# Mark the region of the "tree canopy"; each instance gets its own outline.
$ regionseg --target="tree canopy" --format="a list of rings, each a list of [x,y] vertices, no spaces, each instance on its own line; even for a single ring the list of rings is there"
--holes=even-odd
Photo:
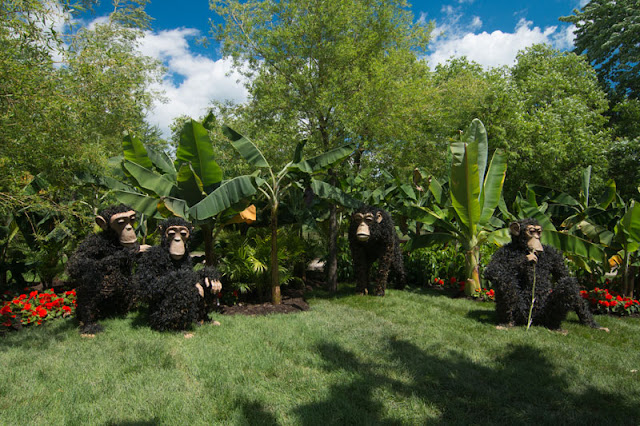
[[[573,15],[560,18],[563,22],[570,22],[576,26],[575,52],[584,53],[593,65],[600,79],[611,93],[617,98],[629,97],[633,99],[640,99],[640,2],[636,0],[591,0],[580,10],[575,10]]]

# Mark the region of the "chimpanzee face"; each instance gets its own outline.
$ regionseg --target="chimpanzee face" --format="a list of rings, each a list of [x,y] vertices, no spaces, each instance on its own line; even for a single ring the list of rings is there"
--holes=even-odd
[[[136,215],[135,211],[131,210],[130,211],[113,214],[109,219],[108,225],[106,221],[102,216],[96,216],[96,223],[104,230],[110,229],[117,234],[120,244],[126,247],[129,247],[137,243],[137,237],[133,226],[136,220]]]
[[[543,230],[541,226],[536,223],[533,224],[529,223],[527,224],[519,222],[513,222],[510,226],[510,231],[513,237],[519,238],[526,246],[530,252],[543,252],[544,250],[540,240]]]
[[[181,259],[185,255],[186,251],[186,247],[187,241],[190,235],[190,230],[185,226],[171,226],[166,229],[165,234],[166,239],[169,244],[169,252],[172,257],[177,260]]]
[[[375,216],[370,212],[365,213],[355,213],[352,218],[353,222],[357,224],[356,237],[359,241],[364,242],[368,241],[371,235],[371,227],[377,223],[381,223],[383,219],[381,212],[377,212]]]

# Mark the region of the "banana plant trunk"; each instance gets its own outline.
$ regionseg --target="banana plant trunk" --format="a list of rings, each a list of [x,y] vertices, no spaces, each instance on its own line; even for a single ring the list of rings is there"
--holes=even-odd
[[[201,225],[201,229],[203,234],[204,245],[205,251],[205,262],[207,266],[215,266],[215,256],[214,252],[213,245],[212,229],[210,225]]]
[[[481,288],[480,281],[479,267],[480,255],[479,246],[475,246],[468,250],[467,250],[465,254],[466,259],[467,275],[466,273],[467,279],[465,285],[465,293],[468,297],[476,293],[475,292]]]
[[[271,255],[270,259],[271,277],[271,289],[272,303],[275,305],[281,304],[281,294],[279,282],[278,256],[277,247],[277,229],[278,231],[277,213],[278,205],[273,205],[271,211],[270,225],[271,227]]]

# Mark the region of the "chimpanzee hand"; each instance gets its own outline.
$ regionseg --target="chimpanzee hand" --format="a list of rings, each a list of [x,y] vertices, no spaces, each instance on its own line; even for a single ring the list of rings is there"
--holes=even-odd
[[[538,258],[535,252],[532,252],[526,255],[528,262],[536,263],[538,259]]]
[[[211,277],[205,276],[203,282],[204,280],[204,286],[199,282],[195,285],[201,297],[205,297],[205,289],[213,294],[216,294],[220,292],[222,288],[222,285],[218,277]]]

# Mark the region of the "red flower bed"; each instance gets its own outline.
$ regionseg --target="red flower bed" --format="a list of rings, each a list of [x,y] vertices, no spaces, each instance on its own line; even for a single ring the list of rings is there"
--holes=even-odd
[[[5,292],[4,297],[4,301],[0,302],[0,331],[5,331],[9,329],[18,329],[22,326],[31,325],[40,325],[44,322],[57,318],[71,316],[75,312],[76,304],[76,291],[72,290],[57,294],[50,289],[43,292],[32,291],[28,294],[22,294],[18,296],[12,296],[10,292]]]
[[[597,287],[590,291],[584,290],[581,291],[581,296],[589,301],[591,308],[596,314],[609,314],[628,315],[640,313],[640,303],[638,300],[627,297],[623,297],[616,293],[605,288],[604,289]]]

